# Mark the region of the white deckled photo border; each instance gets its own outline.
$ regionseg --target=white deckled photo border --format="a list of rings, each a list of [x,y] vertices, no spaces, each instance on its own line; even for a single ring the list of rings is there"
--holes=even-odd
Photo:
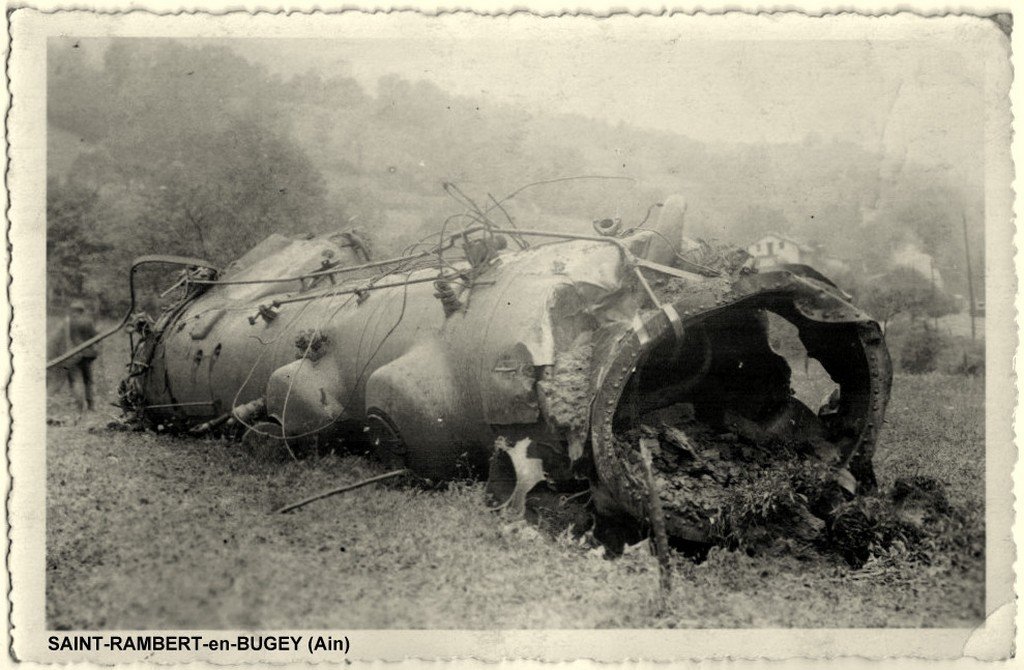
[[[495,631],[362,630],[349,632],[353,640],[349,660],[458,659],[626,660],[769,659],[842,657],[951,659],[963,656],[995,660],[1010,656],[1016,631],[1014,503],[1019,481],[1015,435],[1017,396],[1017,282],[1014,169],[1019,140],[1011,147],[1011,43],[1021,52],[1018,37],[1007,38],[991,20],[975,16],[921,17],[908,14],[871,18],[854,14],[830,15],[811,21],[799,12],[779,13],[768,19],[755,13],[644,13],[641,7],[599,18],[571,13],[543,19],[544,7],[503,16],[507,35],[529,37],[540,21],[560,21],[559,29],[593,33],[613,31],[639,38],[680,33],[718,39],[888,39],[950,35],[982,41],[991,57],[986,61],[985,250],[987,375],[986,380],[986,622],[976,629],[567,630]],[[47,650],[45,591],[46,402],[45,389],[46,296],[46,40],[52,36],[310,37],[351,35],[393,37],[443,30],[468,34],[485,29],[488,12],[440,12],[424,9],[379,14],[369,11],[275,13],[240,11],[164,15],[147,11],[118,12],[20,8],[8,9],[8,111],[7,121],[8,273],[5,325],[10,333],[7,398],[11,405],[8,441],[8,581],[11,603],[9,627],[13,658],[30,661],[117,663],[148,658],[110,652],[55,653]],[[149,659],[161,662],[205,661],[221,665],[271,659],[275,662],[309,662],[305,653],[267,657],[239,652],[165,652]],[[195,631],[210,636],[224,636],[228,631]],[[1019,84],[1012,83],[1012,98],[1019,98]],[[612,7],[597,7],[600,16]]]

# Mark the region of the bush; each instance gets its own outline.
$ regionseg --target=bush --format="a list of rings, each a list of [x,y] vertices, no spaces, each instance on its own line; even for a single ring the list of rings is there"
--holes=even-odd
[[[985,349],[983,341],[973,341],[965,339],[948,348],[943,370],[949,374],[972,376],[979,376],[985,373]]]
[[[900,357],[900,366],[903,371],[914,374],[923,374],[935,371],[938,366],[938,360],[944,346],[943,338],[936,330],[930,327],[923,321],[911,328],[904,341]]]

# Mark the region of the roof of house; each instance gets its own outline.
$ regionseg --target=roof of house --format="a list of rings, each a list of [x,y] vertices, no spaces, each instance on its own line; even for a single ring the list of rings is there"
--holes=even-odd
[[[803,251],[814,251],[813,247],[790,237],[773,231],[768,231],[767,233],[753,243],[753,244],[757,244],[769,237],[773,237],[790,243]]]

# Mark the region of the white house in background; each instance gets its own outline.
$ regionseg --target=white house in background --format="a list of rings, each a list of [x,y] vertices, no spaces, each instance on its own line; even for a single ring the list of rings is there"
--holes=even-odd
[[[747,251],[755,260],[755,267],[762,268],[791,263],[807,263],[815,254],[812,248],[789,237],[775,232],[769,232],[748,247]]]
[[[826,255],[820,246],[805,244],[785,235],[774,232],[769,232],[760,239],[747,247],[747,251],[754,259],[754,266],[760,269],[773,267],[783,264],[802,264],[809,265],[821,272],[828,274],[833,274],[845,272],[849,270],[848,264],[842,260]]]

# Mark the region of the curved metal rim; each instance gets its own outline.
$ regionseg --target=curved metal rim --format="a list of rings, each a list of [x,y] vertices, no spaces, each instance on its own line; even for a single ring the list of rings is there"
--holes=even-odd
[[[623,333],[612,348],[610,358],[602,367],[591,411],[591,440],[595,467],[599,480],[610,489],[617,501],[635,515],[642,516],[644,495],[642,482],[617,453],[614,444],[613,417],[631,377],[646,355],[661,341],[675,332],[670,316],[663,310],[648,312],[647,318]],[[864,418],[859,435],[851,441],[836,468],[846,467],[853,459],[866,459],[869,465],[882,426],[891,380],[891,364],[877,325],[872,321],[864,322],[858,318],[862,312],[846,312],[855,318],[844,322],[857,327],[856,338],[865,357],[865,363],[869,373],[868,388],[860,408]],[[675,311],[684,313],[683,326],[697,321],[708,315],[753,299],[785,298],[793,301],[808,288],[803,281],[787,273],[795,282],[786,282],[782,276],[765,278],[769,290],[757,290],[750,286],[747,291],[718,302],[713,309],[696,313],[684,298],[674,304]],[[698,541],[707,540],[707,531],[694,528],[694,536],[683,538]],[[824,326],[834,320],[816,321],[799,311],[810,322]],[[866,489],[872,489],[875,484],[873,478],[863,483]]]

